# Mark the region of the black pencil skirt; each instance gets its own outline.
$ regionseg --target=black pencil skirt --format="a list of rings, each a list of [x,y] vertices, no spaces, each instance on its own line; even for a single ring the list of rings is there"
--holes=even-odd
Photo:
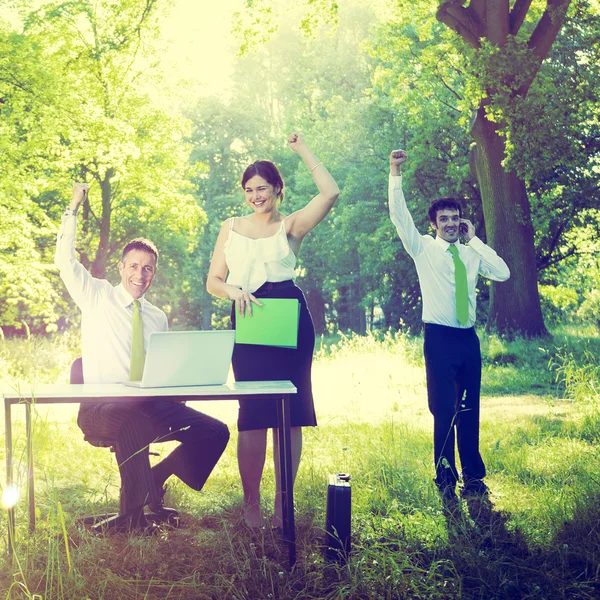
[[[267,282],[252,294],[258,298],[285,298],[298,299],[300,306],[298,345],[296,349],[247,344],[235,344],[232,361],[233,369],[236,381],[290,380],[299,391],[291,397],[291,423],[292,427],[317,425],[312,392],[311,371],[315,339],[314,325],[303,293],[292,280],[282,282]],[[238,431],[242,431],[277,427],[276,401],[258,398],[247,398],[239,401]],[[233,303],[231,314],[232,329],[235,329],[235,303]]]

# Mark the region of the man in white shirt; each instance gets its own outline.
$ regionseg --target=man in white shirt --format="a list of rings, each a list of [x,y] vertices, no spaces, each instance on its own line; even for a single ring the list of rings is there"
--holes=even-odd
[[[434,460],[436,475],[435,482],[444,500],[456,501],[455,489],[458,478],[455,459],[455,434],[462,468],[463,496],[482,496],[489,492],[483,480],[486,474],[485,466],[479,451],[479,430],[481,363],[479,340],[474,328],[476,311],[476,284],[479,275],[498,281],[506,281],[510,275],[507,265],[494,251],[476,236],[474,226],[469,220],[461,218],[461,206],[456,200],[446,198],[434,201],[429,208],[428,217],[437,237],[419,234],[406,205],[402,189],[401,165],[406,159],[406,152],[397,149],[390,154],[389,199],[390,217],[406,250],[415,262],[422,294],[424,330],[424,344],[429,408],[434,418]],[[459,235],[463,235],[468,245],[460,244]]]
[[[173,474],[194,489],[200,490],[226,447],[230,434],[226,425],[177,401],[165,397],[137,402],[117,402],[81,405],[77,422],[87,438],[113,440],[121,477],[120,510],[118,517],[102,525],[122,530],[143,529],[147,526],[143,507],[148,504],[152,512],[160,514],[170,510],[163,507],[164,483]],[[74,184],[72,202],[64,213],[57,239],[55,263],[71,296],[82,311],[82,350],[83,382],[88,383],[117,383],[131,379],[131,370],[140,367],[132,357],[132,337],[139,335],[137,346],[143,354],[152,332],[166,331],[168,327],[166,314],[146,300],[145,295],[157,272],[158,252],[153,243],[140,237],[125,246],[119,268],[121,283],[115,287],[107,281],[93,278],[75,256],[76,220],[77,209],[86,196],[89,185]],[[151,442],[180,441],[180,445],[155,466],[150,467],[148,446]],[[141,313],[141,331],[134,333],[133,319],[138,319],[138,331]]]

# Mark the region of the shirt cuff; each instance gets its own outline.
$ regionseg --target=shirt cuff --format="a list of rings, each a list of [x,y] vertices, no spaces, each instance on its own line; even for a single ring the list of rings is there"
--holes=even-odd
[[[77,219],[76,214],[68,214],[65,212],[62,217],[58,235],[59,238],[70,236],[74,238],[76,237]]]
[[[475,234],[468,243],[469,246],[479,253],[481,253],[480,251],[484,249],[486,245],[480,238],[478,238]]]

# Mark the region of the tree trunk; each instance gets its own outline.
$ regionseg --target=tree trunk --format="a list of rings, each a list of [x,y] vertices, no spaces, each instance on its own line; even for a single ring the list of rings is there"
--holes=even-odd
[[[501,164],[505,157],[505,140],[498,135],[496,125],[487,119],[484,105],[479,108],[471,133],[476,143],[473,160],[482,200],[488,243],[505,261],[510,268],[511,276],[508,281],[499,283],[491,282],[488,329],[493,328],[504,334],[519,334],[528,337],[548,336],[548,332],[545,327],[541,310],[537,285],[537,274],[534,245],[534,235],[525,183],[513,172],[506,172]]]
[[[109,168],[100,184],[101,191],[102,209],[100,219],[100,239],[96,256],[91,266],[91,275],[100,279],[105,279],[106,277],[109,254],[109,246],[111,211],[111,197],[112,193],[111,180],[115,173],[114,168]]]
[[[351,331],[363,336],[366,332],[366,316],[364,308],[360,304],[363,297],[360,283],[357,279],[352,286],[343,286],[339,287],[338,292],[339,297],[336,305],[336,309],[338,314],[338,328],[342,331]]]
[[[325,303],[321,288],[313,287],[309,287],[305,289],[305,293],[308,307],[312,317],[315,329],[316,335],[326,334]]]

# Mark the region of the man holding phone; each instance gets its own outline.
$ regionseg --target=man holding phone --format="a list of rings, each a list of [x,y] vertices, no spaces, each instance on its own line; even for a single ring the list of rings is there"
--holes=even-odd
[[[429,207],[428,216],[436,237],[419,234],[406,205],[402,189],[401,165],[408,157],[404,150],[395,150],[390,154],[389,199],[390,217],[397,230],[404,247],[415,262],[422,294],[424,330],[424,348],[429,408],[434,418],[434,459],[436,476],[435,481],[444,501],[455,502],[458,477],[455,459],[455,436],[462,469],[463,497],[487,495],[488,489],[483,480],[486,474],[485,466],[479,451],[479,431],[481,360],[479,340],[474,327],[476,311],[476,286],[479,275],[497,281],[506,281],[510,275],[507,265],[495,252],[475,235],[475,228],[469,220],[461,217],[461,204],[453,198],[444,198],[433,201]],[[460,234],[468,246],[459,241]]]

